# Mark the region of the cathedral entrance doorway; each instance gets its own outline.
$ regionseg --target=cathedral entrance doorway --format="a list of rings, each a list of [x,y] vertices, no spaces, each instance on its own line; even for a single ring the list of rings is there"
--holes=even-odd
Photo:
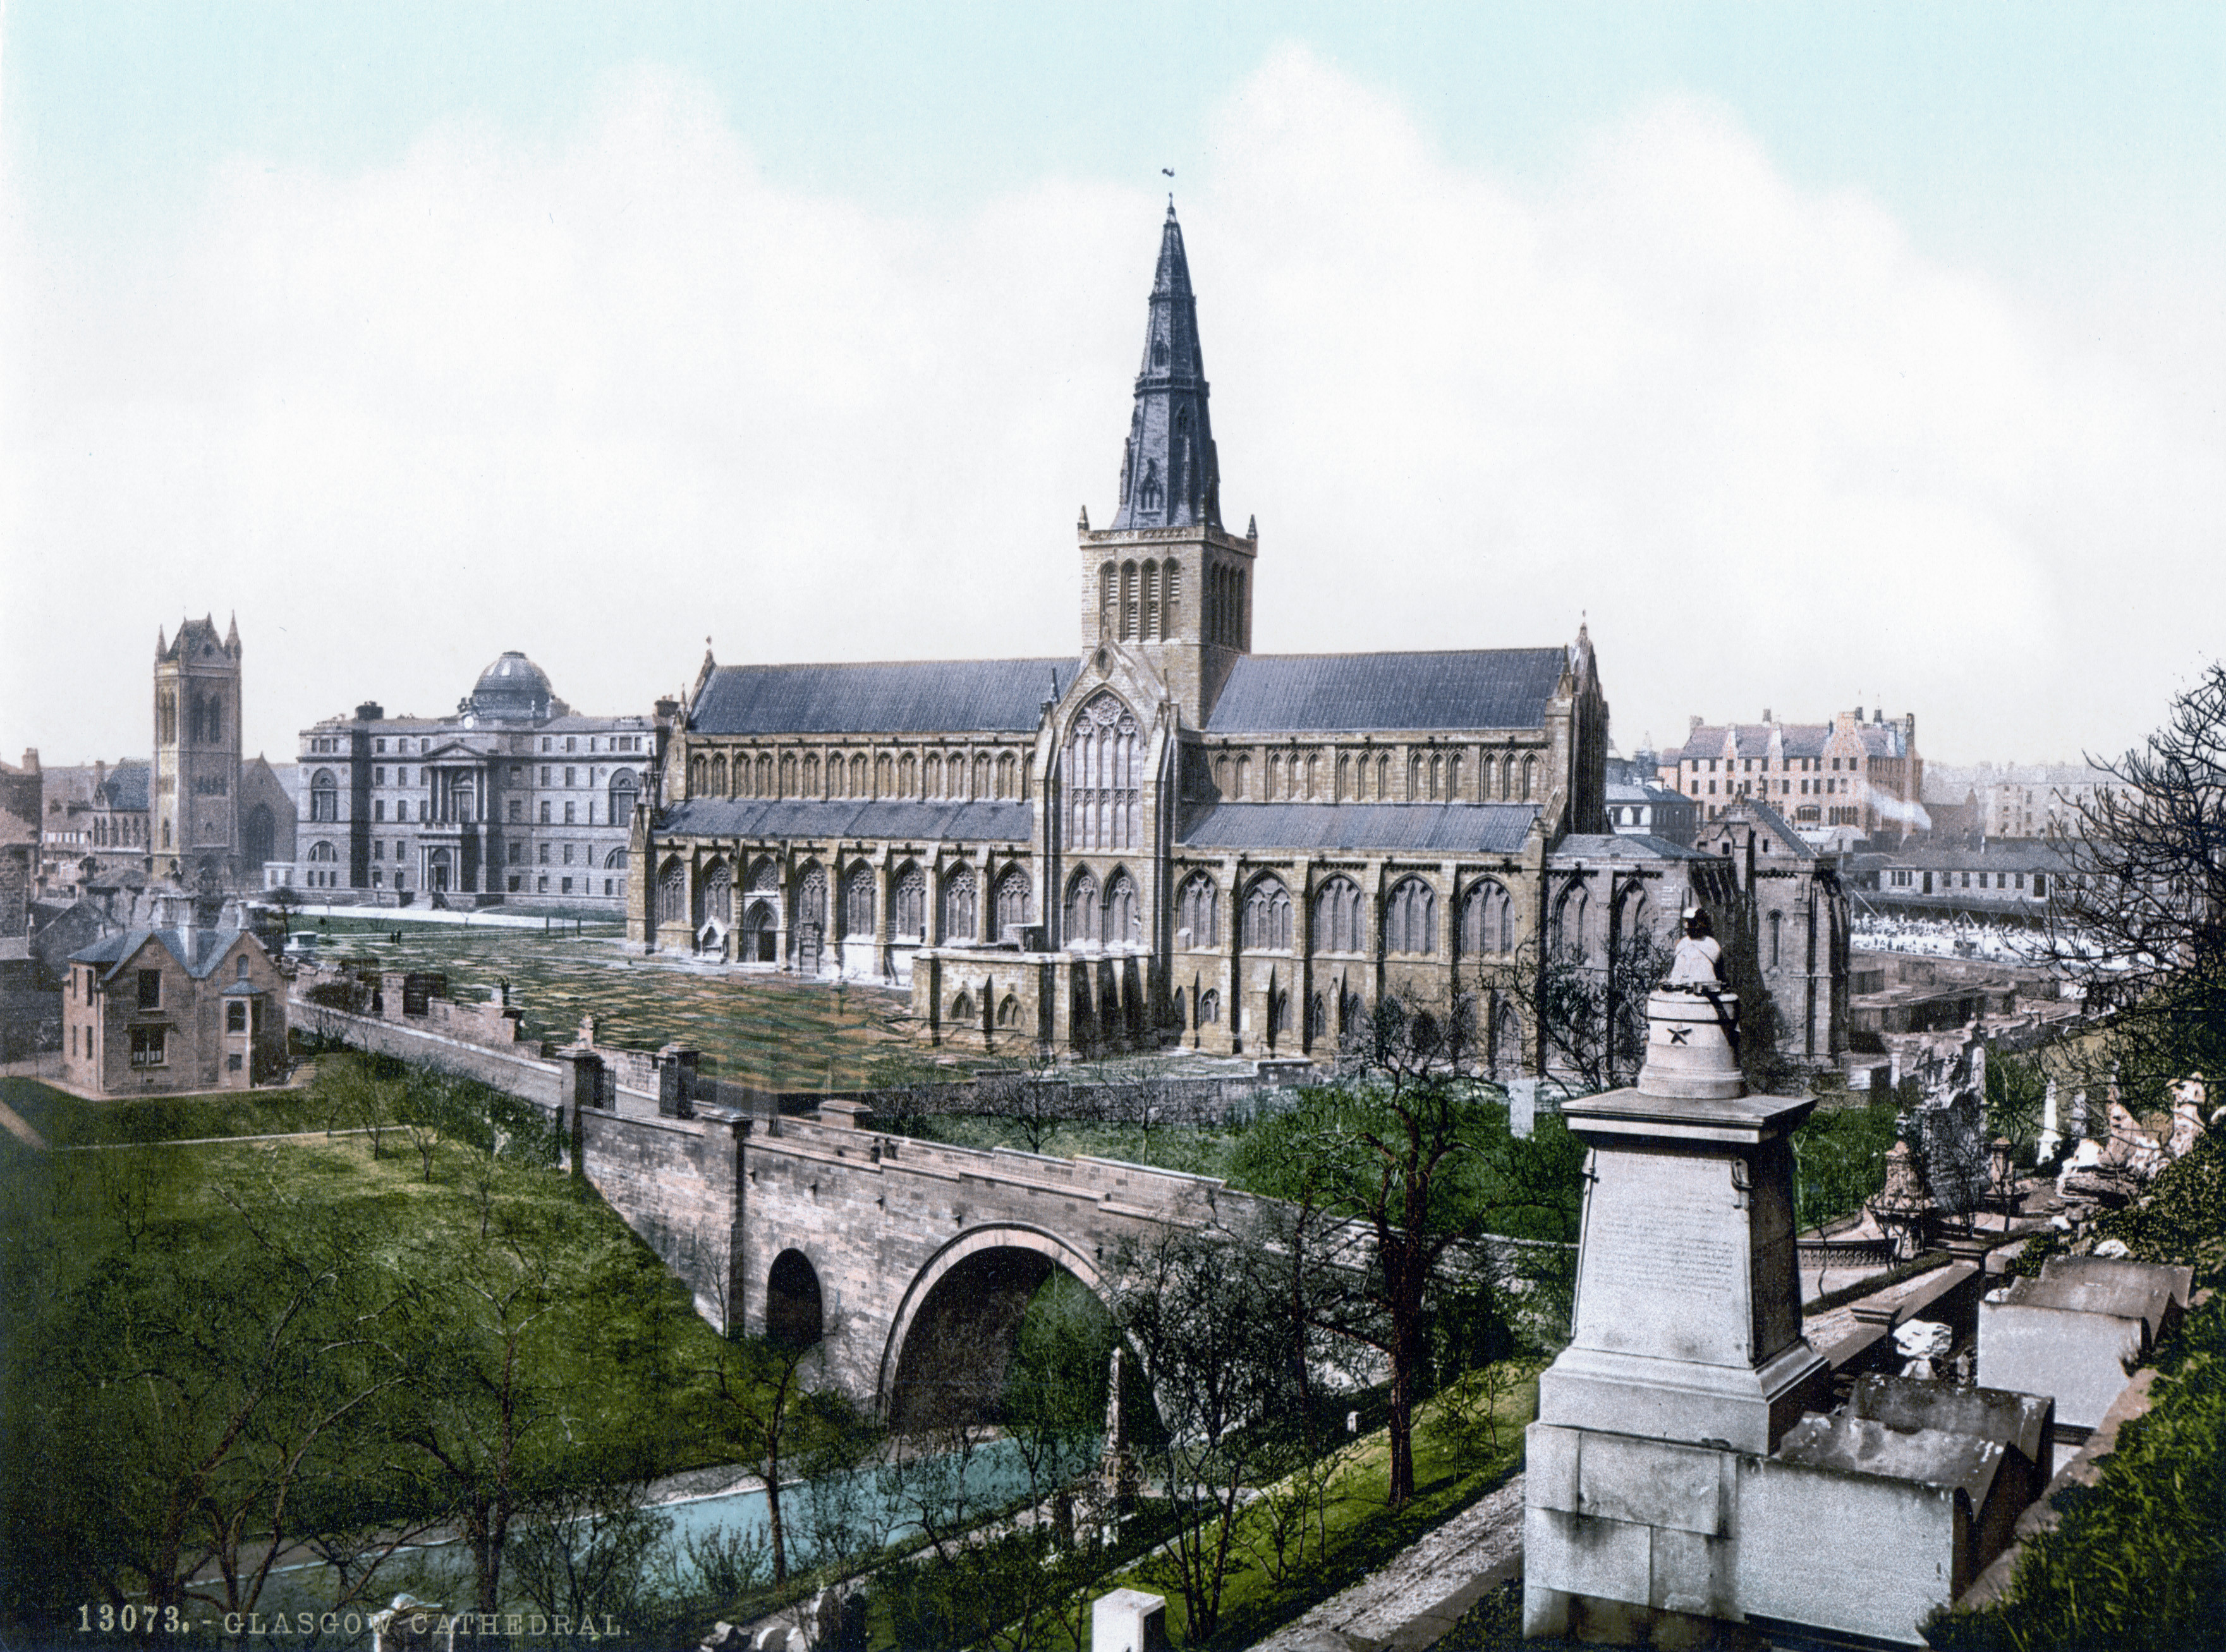
[[[777,963],[777,925],[771,905],[762,899],[751,902],[746,912],[743,928],[743,941],[740,956],[744,961],[767,963]]]

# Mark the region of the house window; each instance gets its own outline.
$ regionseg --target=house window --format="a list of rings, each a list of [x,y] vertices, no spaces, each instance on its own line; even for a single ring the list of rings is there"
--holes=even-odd
[[[373,804],[373,822],[385,822],[386,805],[385,800],[375,800]]]
[[[544,874],[538,875],[537,881],[537,888],[536,893],[547,893],[549,883],[548,874]]]
[[[513,865],[523,864],[525,846],[522,842],[513,842],[508,845],[508,863]]]
[[[245,1033],[247,1030],[247,1005],[244,1000],[233,1000],[226,1005],[226,1033]]]
[[[137,1007],[143,1010],[155,1010],[161,1008],[162,973],[158,969],[142,969],[137,972]]]
[[[564,776],[563,784],[566,787],[573,787],[576,783],[576,770],[573,767],[567,766],[563,772]]]
[[[552,823],[552,806],[550,802],[544,800],[540,804],[539,818],[540,823]]]
[[[538,845],[538,864],[547,865],[550,861],[550,846],[545,842]]]
[[[571,865],[574,861],[574,855],[575,846],[568,842],[563,846],[563,863]]]
[[[160,1026],[131,1028],[130,1037],[130,1065],[135,1068],[156,1067],[165,1064],[167,1028]]]
[[[563,804],[563,823],[569,824],[576,823],[576,804],[569,801]]]
[[[561,893],[569,894],[572,893],[573,879],[569,877],[563,877],[562,880]]]

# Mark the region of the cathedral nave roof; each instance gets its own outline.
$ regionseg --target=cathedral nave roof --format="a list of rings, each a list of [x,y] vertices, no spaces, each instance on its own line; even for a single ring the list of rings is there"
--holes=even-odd
[[[692,798],[667,807],[658,829],[660,836],[693,836],[715,837],[1027,842],[1034,830],[1030,804],[1017,801],[856,800]]]
[[[1541,728],[1568,658],[1565,648],[1549,647],[1421,652],[1246,656],[1237,659],[1205,725],[1211,734],[1523,729]]]
[[[690,732],[707,735],[1032,734],[1040,727],[1044,700],[1064,693],[1080,667],[1071,658],[805,664],[747,664],[716,668],[697,697],[688,722]]]

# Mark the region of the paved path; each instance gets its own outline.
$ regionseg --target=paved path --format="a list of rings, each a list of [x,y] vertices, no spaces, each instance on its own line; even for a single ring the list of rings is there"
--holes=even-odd
[[[48,1144],[37,1130],[10,1107],[0,1102],[0,1126],[35,1150],[42,1152],[48,1150]]]
[[[1524,1480],[1519,1473],[1467,1509],[1428,1534],[1373,1573],[1257,1644],[1253,1652],[1377,1652],[1427,1648],[1443,1636],[1478,1599],[1521,1570]]]

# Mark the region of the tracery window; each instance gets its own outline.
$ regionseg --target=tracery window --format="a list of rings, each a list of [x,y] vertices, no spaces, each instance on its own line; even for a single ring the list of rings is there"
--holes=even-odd
[[[972,867],[961,863],[944,874],[942,880],[939,934],[942,940],[974,939],[978,934],[976,873]]]
[[[1468,889],[1463,901],[1460,937],[1463,951],[1467,954],[1504,953],[1513,950],[1513,903],[1505,887],[1494,879],[1480,879]]]
[[[1317,952],[1358,953],[1366,950],[1367,940],[1362,891],[1352,879],[1340,875],[1329,878],[1317,892],[1312,941]]]
[[[890,906],[890,931],[894,937],[916,938],[925,936],[925,881],[924,874],[917,865],[907,865],[900,871],[892,890]]]
[[[1104,919],[1102,933],[1106,944],[1140,944],[1142,940],[1140,906],[1136,885],[1125,870],[1115,872],[1107,882],[1104,898]]]
[[[1291,946],[1292,906],[1287,888],[1279,878],[1269,874],[1255,882],[1246,896],[1243,916],[1243,944],[1248,950],[1288,950]]]
[[[663,922],[685,922],[687,880],[685,867],[677,857],[668,859],[660,871],[658,886],[658,921]]]
[[[752,893],[776,893],[780,886],[778,864],[769,856],[761,856],[752,865],[747,888]]]
[[[1219,945],[1218,924],[1218,890],[1212,879],[1204,873],[1195,873],[1184,881],[1178,896],[1178,929],[1187,932],[1189,947],[1211,948]]]
[[[1387,898],[1385,912],[1386,950],[1396,953],[1431,954],[1437,950],[1434,891],[1420,878],[1409,876],[1394,886]]]
[[[1581,884],[1576,884],[1566,890],[1556,904],[1554,918],[1553,937],[1555,950],[1567,956],[1581,959],[1586,950],[1586,918],[1587,905],[1587,892]]]
[[[874,870],[870,865],[862,864],[853,867],[843,879],[844,938],[871,938],[874,932]]]
[[[1139,785],[1141,730],[1135,716],[1112,693],[1101,691],[1082,708],[1070,736],[1065,765],[1069,846],[1077,848],[1123,848],[1136,847],[1141,836],[1141,807]]]
[[[710,863],[702,873],[697,898],[696,924],[698,928],[710,922],[724,925],[731,921],[731,871],[728,862],[722,859]]]
[[[1100,888],[1094,875],[1085,868],[1078,872],[1069,884],[1065,912],[1065,938],[1068,943],[1095,943],[1100,941]]]
[[[1014,929],[1034,924],[1032,880],[1021,867],[1011,864],[1000,876],[995,890],[995,912],[997,937],[1002,938]]]
[[[807,867],[798,881],[792,920],[797,926],[824,926],[827,917],[828,882],[824,868],[815,862]]]

